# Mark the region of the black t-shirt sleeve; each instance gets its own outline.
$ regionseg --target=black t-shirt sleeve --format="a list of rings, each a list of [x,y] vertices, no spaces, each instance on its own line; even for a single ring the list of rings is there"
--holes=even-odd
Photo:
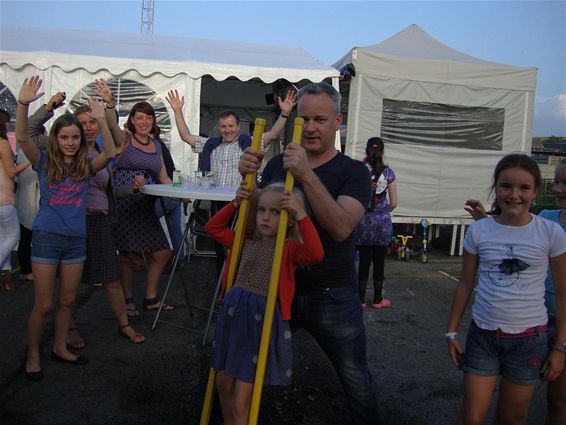
[[[354,159],[348,168],[350,172],[350,178],[345,180],[340,195],[349,196],[359,201],[364,208],[369,204],[371,193],[371,181],[369,171],[365,165],[361,162]]]

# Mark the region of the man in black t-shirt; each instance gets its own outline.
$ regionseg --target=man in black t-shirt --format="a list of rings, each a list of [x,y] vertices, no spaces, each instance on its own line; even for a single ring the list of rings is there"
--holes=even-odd
[[[319,233],[325,252],[324,260],[318,265],[299,270],[295,273],[297,289],[293,306],[291,324],[293,329],[305,328],[312,335],[331,361],[343,385],[354,424],[380,424],[380,412],[377,394],[367,363],[365,331],[357,288],[352,232],[365,213],[365,207],[368,203],[371,185],[368,170],[363,164],[340,153],[335,147],[336,132],[342,123],[342,115],[340,111],[340,94],[331,86],[325,83],[315,83],[302,88],[298,95],[298,114],[304,121],[301,145],[288,144],[284,153],[269,160],[261,176],[260,188],[274,181],[283,181],[287,170],[291,171],[295,179],[296,186],[302,188],[308,201],[309,214]],[[248,147],[242,155],[239,166],[240,172],[244,174],[258,170],[264,155]]]

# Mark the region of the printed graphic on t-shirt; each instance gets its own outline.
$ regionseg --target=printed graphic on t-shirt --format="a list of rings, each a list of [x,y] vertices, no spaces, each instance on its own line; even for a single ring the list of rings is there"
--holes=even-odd
[[[59,205],[71,205],[80,208],[82,201],[81,195],[84,189],[84,182],[73,182],[71,178],[67,178],[64,183],[60,185],[52,183],[48,184],[49,192],[49,203],[52,208]]]
[[[387,188],[388,187],[388,183],[386,178],[383,173],[382,173],[377,181],[375,191],[375,195],[379,195],[384,192]]]
[[[500,264],[491,266],[488,272],[489,280],[495,285],[501,287],[506,287],[514,285],[518,281],[521,271],[525,270],[530,267],[527,263],[515,257],[513,250],[513,245],[505,245],[507,258],[503,259]],[[528,283],[523,284],[528,286]]]

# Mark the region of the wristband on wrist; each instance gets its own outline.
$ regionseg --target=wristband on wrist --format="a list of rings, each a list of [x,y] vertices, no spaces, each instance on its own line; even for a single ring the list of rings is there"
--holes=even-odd
[[[458,335],[458,333],[456,332],[449,332],[445,334],[445,338],[447,341],[457,339]]]
[[[286,115],[282,113],[281,112],[280,116],[287,119],[289,118],[289,115]]]
[[[105,108],[106,109],[115,109],[116,105],[116,104],[111,105],[111,106],[107,104]]]
[[[564,354],[566,354],[566,349],[561,346],[562,345],[556,345],[551,348],[551,350],[560,352]]]
[[[18,99],[18,103],[24,106],[29,106],[29,103],[27,103],[23,102]]]

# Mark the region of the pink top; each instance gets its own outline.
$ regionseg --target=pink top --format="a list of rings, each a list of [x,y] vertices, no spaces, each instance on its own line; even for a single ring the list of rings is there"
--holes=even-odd
[[[6,171],[4,168],[2,160],[0,160],[0,205],[15,205],[14,189],[14,185],[12,179],[8,176]],[[9,143],[4,139],[0,139],[0,143]]]

